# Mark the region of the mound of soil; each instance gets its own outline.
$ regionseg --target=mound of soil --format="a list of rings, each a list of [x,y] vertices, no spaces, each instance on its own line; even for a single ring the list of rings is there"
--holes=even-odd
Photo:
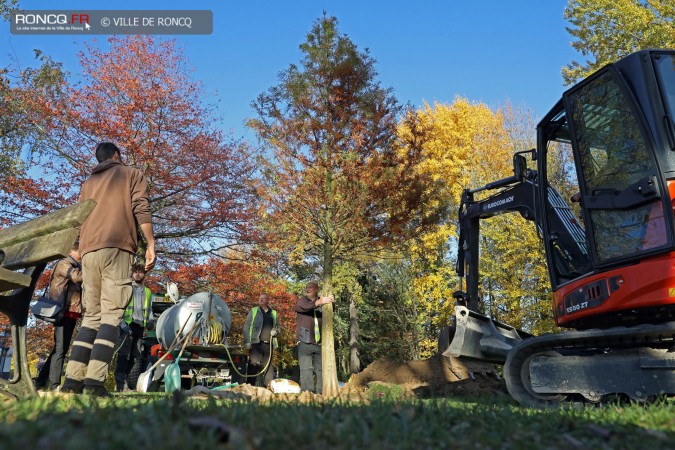
[[[418,398],[491,395],[507,393],[504,381],[496,376],[494,372],[484,369],[492,366],[480,366],[480,370],[473,366],[468,367],[458,360],[437,355],[427,360],[400,363],[389,359],[376,360],[360,373],[354,376],[340,391],[339,398],[348,401],[370,402],[368,393],[369,385],[374,382],[399,385],[404,389],[406,398]],[[213,396],[225,399],[263,402],[284,400],[302,403],[321,403],[326,400],[322,396],[305,391],[300,394],[274,394],[267,389],[244,384],[227,390],[215,391],[199,386],[183,393],[200,399]]]
[[[440,355],[436,355],[430,359],[400,363],[389,359],[381,359],[374,362],[361,372],[353,377],[343,389],[351,392],[358,390],[367,389],[370,382],[380,382],[400,385],[417,397],[475,395],[489,395],[501,393],[506,393],[505,383],[493,373],[486,371],[478,371],[471,373],[465,370],[458,370],[455,365],[451,371],[451,360]]]
[[[403,363],[398,362],[388,359],[382,359],[375,361],[360,373],[354,376],[350,382],[353,385],[366,387],[371,381],[378,381],[403,385],[415,385],[426,384],[432,386],[438,386],[447,383],[459,381],[458,377],[450,371],[442,356],[435,356],[429,359],[418,361],[411,361]]]

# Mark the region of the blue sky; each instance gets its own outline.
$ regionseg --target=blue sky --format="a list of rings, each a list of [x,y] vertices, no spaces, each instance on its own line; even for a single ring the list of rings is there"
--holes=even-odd
[[[195,69],[194,78],[204,83],[205,90],[219,99],[219,112],[224,128],[252,140],[252,134],[244,128],[244,120],[253,114],[249,104],[260,93],[277,83],[277,74],[300,59],[299,47],[314,22],[324,11],[339,18],[340,27],[361,49],[369,48],[376,61],[382,86],[392,87],[399,102],[417,105],[435,101],[450,103],[458,95],[496,107],[507,100],[531,108],[537,117],[542,117],[566,89],[562,83],[561,68],[572,60],[579,57],[569,44],[571,37],[566,31],[563,16],[566,0],[489,0],[351,1],[310,0],[262,1],[191,0],[137,1],[22,0],[22,9],[207,9],[214,13],[214,32],[210,36],[174,36]],[[10,34],[8,22],[0,24],[0,67],[7,66],[14,57],[24,67],[33,64],[32,48],[38,48],[63,63],[72,74],[79,71],[76,56],[82,40],[77,36],[22,36]],[[98,41],[105,43],[105,36],[97,36]]]

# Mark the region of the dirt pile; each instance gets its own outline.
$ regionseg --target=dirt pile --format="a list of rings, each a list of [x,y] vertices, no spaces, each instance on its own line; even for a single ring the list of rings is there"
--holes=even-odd
[[[505,383],[494,374],[486,371],[477,371],[473,373],[473,379],[465,368],[457,368],[455,364],[451,371],[451,359],[437,355],[429,359],[420,361],[411,361],[402,363],[386,359],[381,359],[374,362],[361,372],[352,378],[342,390],[352,391],[367,389],[370,382],[382,382],[400,385],[417,397],[475,395],[489,395],[506,392]]]
[[[474,367],[467,367],[459,361],[438,355],[426,360],[400,363],[389,359],[382,359],[375,361],[341,388],[339,398],[346,401],[370,402],[373,398],[373,382],[389,385],[401,386],[404,391],[402,398],[414,398],[493,395],[506,393],[505,383],[494,374],[486,370],[478,370]],[[300,394],[274,394],[268,389],[244,384],[230,389],[217,391],[198,386],[183,394],[199,398],[206,398],[213,396],[224,399],[265,402],[282,400],[301,403],[321,403],[326,400],[322,396],[305,391]]]

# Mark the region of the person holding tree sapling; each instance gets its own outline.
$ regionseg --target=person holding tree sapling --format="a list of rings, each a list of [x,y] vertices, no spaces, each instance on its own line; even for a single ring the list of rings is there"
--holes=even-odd
[[[322,368],[321,345],[322,305],[335,301],[333,295],[319,297],[319,285],[315,282],[309,282],[305,289],[305,295],[298,298],[295,309],[297,314],[296,327],[296,336],[298,344],[298,358],[300,369],[300,383],[302,392],[308,390],[322,394]]]

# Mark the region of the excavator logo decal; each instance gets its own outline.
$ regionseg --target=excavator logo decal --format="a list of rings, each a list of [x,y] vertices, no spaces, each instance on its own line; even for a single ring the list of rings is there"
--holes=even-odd
[[[485,204],[484,210],[488,210],[514,201],[514,196],[510,196],[493,202]]]

